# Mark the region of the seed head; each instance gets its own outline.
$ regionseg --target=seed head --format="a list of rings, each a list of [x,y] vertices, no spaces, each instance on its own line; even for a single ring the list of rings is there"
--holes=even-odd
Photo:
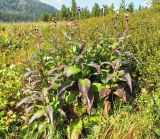
[[[115,31],[117,28],[117,24],[115,24],[114,27]]]

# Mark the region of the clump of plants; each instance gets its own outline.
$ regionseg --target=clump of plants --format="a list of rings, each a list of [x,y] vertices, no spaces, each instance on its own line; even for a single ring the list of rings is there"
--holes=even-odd
[[[5,66],[1,67],[0,72],[0,126],[0,137],[4,138],[17,137],[17,131],[18,131],[22,121],[20,118],[21,112],[17,111],[15,108],[17,103],[20,99],[21,97],[21,93],[20,89],[22,86],[23,85],[21,75],[19,74],[16,66],[12,64],[13,65]]]
[[[124,103],[131,98],[134,88],[133,86],[136,82],[136,61],[133,56],[129,51],[125,51],[125,41],[127,38],[127,31],[121,33],[115,37],[110,36],[105,30],[99,30],[97,29],[95,41],[86,42],[85,40],[79,40],[74,31],[64,32],[64,41],[59,43],[54,40],[54,47],[48,49],[41,49],[38,45],[37,50],[38,50],[37,54],[32,57],[31,61],[33,65],[27,69],[24,79],[26,87],[24,89],[24,98],[17,104],[17,108],[23,105],[25,109],[24,116],[22,117],[25,121],[25,126],[23,126],[23,131],[28,131],[25,136],[35,138],[52,137],[56,135],[60,137],[68,136],[68,138],[77,138],[89,131],[90,126],[98,124],[99,119],[95,116],[97,113],[106,118],[109,112],[112,112],[112,107],[116,99],[121,99]]]

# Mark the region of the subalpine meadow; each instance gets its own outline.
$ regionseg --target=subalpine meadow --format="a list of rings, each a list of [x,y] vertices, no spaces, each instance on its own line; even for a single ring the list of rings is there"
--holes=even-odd
[[[5,139],[64,139],[62,138],[74,139],[82,138],[91,139],[156,139],[160,138],[160,6],[156,5],[133,13],[127,13],[123,10],[118,13],[111,13],[106,16],[96,17],[80,20],[81,16],[78,12],[79,17],[76,21],[65,22],[57,21],[59,22],[17,23],[0,23],[0,120],[0,138]]]

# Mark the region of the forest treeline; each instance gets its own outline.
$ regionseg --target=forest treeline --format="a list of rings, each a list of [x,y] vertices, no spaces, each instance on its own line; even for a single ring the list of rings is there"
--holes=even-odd
[[[76,2],[76,0],[72,0],[71,8],[64,5],[63,4],[60,10],[59,10],[49,5],[43,3],[38,0],[1,0],[0,3],[0,21],[6,22],[11,21],[9,22],[28,21],[43,21],[47,22],[51,21],[53,17],[56,17],[56,20],[62,21],[63,20],[69,20],[73,18],[76,19],[80,17],[82,19],[86,19],[92,17],[98,17],[104,15],[110,14],[110,13],[114,12],[115,7],[114,4],[110,5],[103,5],[103,6],[96,3],[94,5],[91,9],[88,9],[88,7],[79,7]],[[133,2],[126,6],[125,0],[121,0],[121,5],[119,10],[129,7],[130,11],[131,12],[132,12],[146,8],[140,5],[138,9],[135,9],[134,3]],[[79,11],[79,12],[77,11],[78,9]]]
[[[76,19],[80,17],[82,19],[86,19],[91,17],[95,17],[104,16],[108,14],[113,13],[115,11],[115,7],[113,3],[109,6],[110,5],[103,5],[101,6],[97,3],[96,2],[90,11],[88,8],[89,7],[79,7],[76,2],[76,0],[72,0],[72,4],[71,7],[68,7],[64,5],[62,5],[61,9],[59,11],[52,13],[41,13],[40,18],[41,21],[51,21],[52,19],[52,17],[54,17],[58,20],[60,21],[64,20],[69,20],[73,18],[77,18]],[[146,8],[148,8],[141,5],[139,5],[138,9],[135,9],[135,6],[133,2],[132,2],[127,5],[126,4],[125,0],[121,0],[121,6],[119,8],[119,12],[120,10],[129,9],[131,13],[135,11],[138,11]]]
[[[0,0],[0,21],[6,22],[11,21],[9,22],[24,21],[34,21],[39,20],[39,18],[42,12],[47,13],[52,13],[56,11],[57,11],[57,9],[51,6],[41,2],[40,0]]]

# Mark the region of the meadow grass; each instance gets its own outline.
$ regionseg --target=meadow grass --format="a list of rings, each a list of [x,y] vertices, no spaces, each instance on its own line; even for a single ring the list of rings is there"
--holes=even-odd
[[[128,35],[125,44],[126,50],[131,51],[138,62],[136,70],[139,72],[136,89],[134,88],[133,97],[126,103],[119,100],[115,100],[113,107],[106,118],[100,113],[96,113],[95,117],[97,120],[98,124],[93,124],[88,123],[87,127],[84,127],[83,131],[79,138],[118,139],[155,139],[160,137],[160,92],[160,72],[159,68],[160,58],[160,20],[159,11],[153,8],[130,14],[129,24],[125,25],[125,20],[122,13],[117,21],[114,20],[114,15],[109,15],[104,18],[98,17],[80,21],[77,21],[78,26],[66,26],[65,23],[58,23],[58,27],[54,27],[52,23],[5,23],[0,23],[0,40],[1,46],[0,59],[0,103],[4,105],[0,105],[0,138],[66,138],[67,131],[65,130],[67,126],[60,123],[55,123],[56,126],[51,126],[45,121],[41,122],[41,120],[37,121],[44,127],[43,133],[35,128],[36,124],[27,127],[25,116],[23,114],[23,107],[17,110],[15,106],[23,97],[22,89],[25,85],[24,76],[26,68],[33,68],[36,61],[29,62],[30,60],[38,51],[38,49],[46,50],[51,47],[55,47],[55,39],[57,44],[61,44],[65,46],[65,40],[66,38],[65,33],[69,33],[74,34],[73,38],[89,45],[90,43],[99,41],[102,34],[99,34],[104,31],[109,34],[110,38],[119,37],[121,32],[125,31],[127,25]],[[103,40],[99,43],[107,42],[109,45],[111,40]],[[113,28],[116,23],[118,25],[116,30]],[[66,53],[66,57],[70,56]],[[63,52],[63,49],[58,50]],[[64,57],[63,61],[67,60]],[[83,124],[86,122],[85,119]]]

